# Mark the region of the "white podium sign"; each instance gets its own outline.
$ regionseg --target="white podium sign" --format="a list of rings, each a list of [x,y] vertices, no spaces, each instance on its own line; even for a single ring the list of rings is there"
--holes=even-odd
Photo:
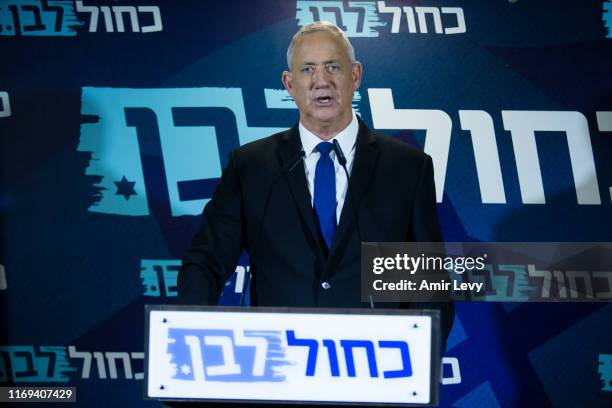
[[[232,308],[208,307],[181,307],[147,306],[146,382],[146,397],[160,399],[201,400],[237,402],[289,402],[370,404],[429,405],[437,403],[440,364],[438,351],[439,311],[418,311],[346,309]]]

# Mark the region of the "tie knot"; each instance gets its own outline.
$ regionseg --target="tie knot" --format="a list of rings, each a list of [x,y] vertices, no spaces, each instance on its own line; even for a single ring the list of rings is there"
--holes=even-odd
[[[330,142],[322,142],[318,144],[316,148],[320,153],[322,157],[328,156],[333,147],[332,143]]]

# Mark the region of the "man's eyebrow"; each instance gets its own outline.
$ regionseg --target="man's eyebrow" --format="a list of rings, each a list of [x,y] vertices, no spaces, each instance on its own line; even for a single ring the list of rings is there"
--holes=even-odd
[[[312,62],[304,62],[300,65],[303,66],[312,66],[317,65],[316,63]],[[334,63],[338,63],[338,60],[332,59],[333,60],[328,60],[323,62],[324,65]]]

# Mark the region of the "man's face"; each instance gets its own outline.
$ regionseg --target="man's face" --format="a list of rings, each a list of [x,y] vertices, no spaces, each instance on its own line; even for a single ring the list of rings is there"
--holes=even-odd
[[[294,99],[300,111],[300,120],[310,131],[337,133],[349,124],[352,117],[352,100],[354,92],[359,86],[361,80],[362,70],[361,65],[357,62],[351,64],[342,40],[338,35],[325,31],[319,31],[302,36],[294,45],[294,49],[291,72],[284,71],[282,79],[285,86],[289,93]]]

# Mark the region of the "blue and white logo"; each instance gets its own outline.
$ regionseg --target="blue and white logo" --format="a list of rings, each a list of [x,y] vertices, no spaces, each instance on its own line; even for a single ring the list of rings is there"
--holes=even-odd
[[[449,35],[467,33],[466,24],[463,9],[459,7],[403,6],[388,4],[384,1],[354,1],[298,0],[296,4],[296,17],[298,25],[302,26],[317,21],[328,21],[334,23],[344,31],[348,37],[379,37],[381,33],[402,34],[440,34]]]
[[[174,378],[195,381],[284,381],[284,375],[277,369],[292,362],[286,360],[286,349],[293,347],[304,347],[308,350],[305,376],[321,375],[321,365],[317,368],[317,358],[320,351],[326,354],[329,364],[329,374],[333,377],[357,377],[355,355],[360,350],[364,351],[367,359],[368,375],[372,377],[393,378],[408,377],[412,376],[409,347],[407,341],[397,340],[384,340],[374,341],[362,339],[342,339],[337,342],[332,339],[298,338],[294,330],[286,330],[284,333],[272,330],[268,331],[211,330],[178,329],[172,328],[169,332],[168,352],[171,356],[171,362],[175,368]],[[376,355],[385,349],[393,349],[399,352],[401,368],[394,370],[379,371]],[[346,368],[341,374],[338,355],[341,350]],[[318,347],[321,343],[323,350]]]
[[[148,355],[148,392],[150,397],[254,400],[407,403],[430,403],[433,371],[439,362],[432,362],[432,318],[428,316],[363,314],[293,313],[252,312],[182,311],[155,310],[150,312]]]
[[[281,345],[281,333],[277,331],[231,330],[213,330],[181,329],[171,328],[169,332],[169,338],[168,353],[172,356],[171,363],[177,368],[173,378],[200,382],[207,381],[235,381],[240,382],[263,381],[284,381],[284,376],[275,369],[288,363],[285,359],[285,350]]]
[[[126,32],[148,34],[162,31],[163,27],[160,7],[152,5],[133,5],[127,6],[110,3],[101,5],[83,1],[51,0],[0,0],[0,36],[23,37],[73,37],[82,31],[78,29],[84,25],[88,32],[122,33]]]

